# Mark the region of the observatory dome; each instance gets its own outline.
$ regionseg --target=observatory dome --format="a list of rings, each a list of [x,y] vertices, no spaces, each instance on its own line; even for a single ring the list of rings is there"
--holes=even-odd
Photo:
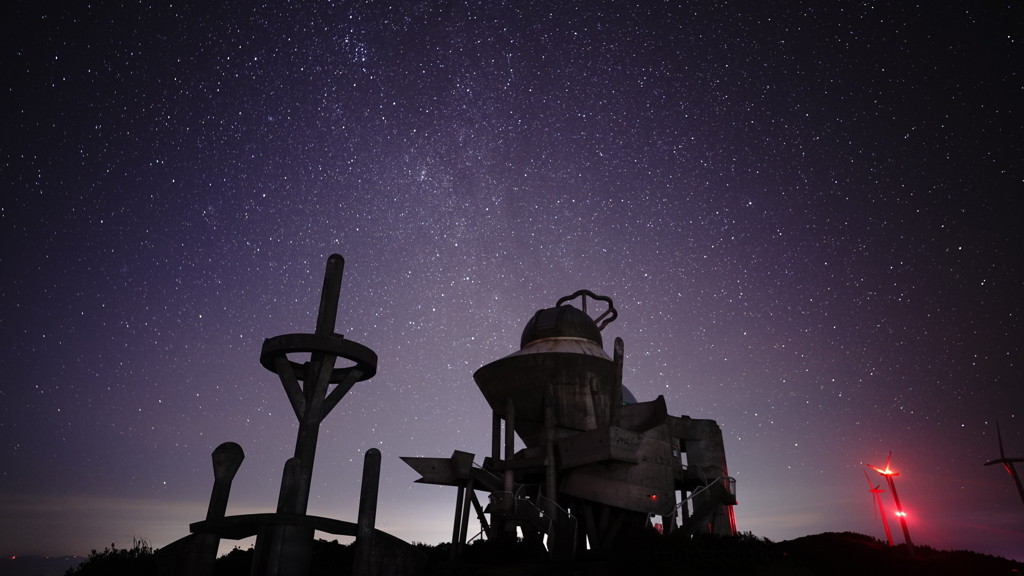
[[[603,342],[600,331],[593,319],[586,313],[570,305],[563,305],[537,311],[524,328],[521,339],[521,348],[525,348],[529,344],[538,340],[549,338],[582,338],[596,343],[599,347],[603,347]]]

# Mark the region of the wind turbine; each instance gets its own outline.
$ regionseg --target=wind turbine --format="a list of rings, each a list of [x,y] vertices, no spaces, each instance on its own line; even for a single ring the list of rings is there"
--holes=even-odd
[[[905,538],[908,550],[908,554],[912,559],[915,555],[914,546],[911,539],[906,521],[906,515],[901,506],[895,487],[893,477],[900,474],[894,472],[890,469],[891,457],[892,453],[891,450],[884,470],[878,468],[867,464],[870,467],[874,469],[885,477],[888,483],[891,492],[893,496],[896,509],[896,514],[900,521]]]
[[[865,476],[869,484],[869,490],[873,495],[878,507],[878,511],[881,515],[889,546],[894,546],[894,545],[890,530],[884,510],[880,494],[885,490],[881,490],[879,485],[873,487],[865,470],[864,472]]]
[[[998,464],[1002,464],[1013,479],[1023,502],[1024,502],[1024,488],[1016,472],[1014,465],[1015,462],[1024,462],[1024,458],[1006,458],[1003,447],[999,425],[997,419],[997,435],[999,443],[1000,454],[1000,458],[985,463],[984,466]]]

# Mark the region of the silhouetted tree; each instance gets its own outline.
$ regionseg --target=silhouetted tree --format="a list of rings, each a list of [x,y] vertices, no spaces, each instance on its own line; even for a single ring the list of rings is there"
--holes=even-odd
[[[70,568],[65,572],[65,576],[155,576],[157,571],[152,547],[143,539],[136,540],[134,537],[132,547],[125,549],[117,549],[114,544],[100,552],[94,549],[88,556],[85,561],[76,568]]]

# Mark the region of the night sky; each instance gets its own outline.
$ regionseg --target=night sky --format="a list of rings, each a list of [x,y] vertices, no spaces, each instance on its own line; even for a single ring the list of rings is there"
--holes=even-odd
[[[377,526],[404,539],[434,543],[450,538],[455,490],[412,483],[418,476],[397,457],[489,452],[490,410],[470,377],[476,369],[517,349],[521,330],[532,313],[581,288],[612,297],[620,317],[603,331],[607,350],[616,335],[625,339],[625,384],[642,401],[664,395],[671,414],[715,419],[723,429],[730,471],[738,480],[738,527],[775,540],[846,529],[885,538],[862,469],[883,464],[890,449],[914,543],[1024,558],[1024,509],[1006,472],[981,464],[997,457],[996,419],[1009,457],[1024,455],[1024,252],[1019,219],[1024,214],[1022,9],[966,3],[718,2],[354,2],[72,3],[19,1],[3,7],[0,157],[0,554],[76,554],[141,537],[160,547],[188,533],[188,523],[203,519],[213,478],[209,452],[225,440],[241,443],[247,456],[235,480],[228,515],[274,510],[284,461],[292,455],[298,425],[277,377],[257,364],[262,341],[277,334],[313,331],[325,261],[334,252],[347,259],[336,330],[379,354],[378,374],[348,394],[322,426],[309,513],[354,521],[363,451],[376,446],[384,455]]]

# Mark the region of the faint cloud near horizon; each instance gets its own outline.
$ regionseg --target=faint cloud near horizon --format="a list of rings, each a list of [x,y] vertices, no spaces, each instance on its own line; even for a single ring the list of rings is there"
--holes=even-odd
[[[206,503],[198,501],[164,501],[153,499],[134,499],[72,495],[54,496],[3,494],[0,498],[0,553],[7,556],[18,555],[58,556],[63,555],[84,555],[93,549],[101,549],[112,544],[121,547],[130,546],[133,538],[145,540],[155,547],[163,546],[187,534],[189,524],[205,517]],[[37,534],[49,534],[48,541],[39,541]],[[69,549],[54,549],[58,542],[70,543],[60,545]]]

